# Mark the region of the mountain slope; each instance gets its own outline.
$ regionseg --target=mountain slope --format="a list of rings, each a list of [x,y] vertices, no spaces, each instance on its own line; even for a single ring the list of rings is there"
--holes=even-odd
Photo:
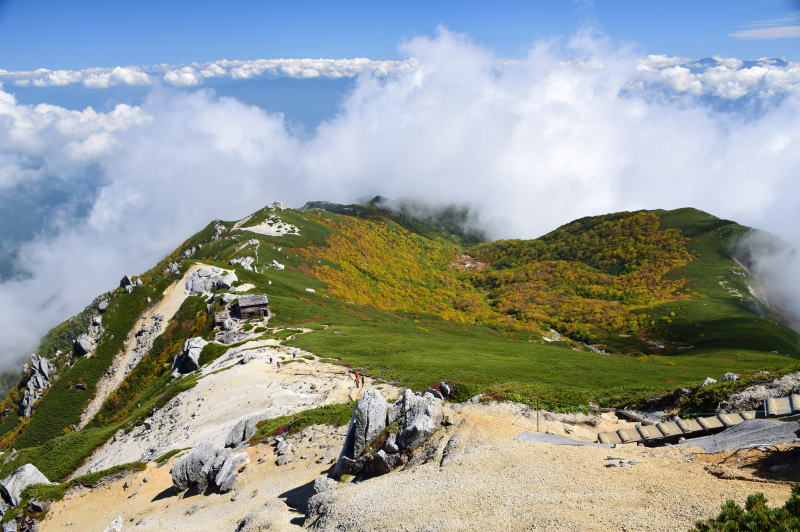
[[[382,208],[379,201],[362,207],[314,203],[305,212],[271,205],[238,222],[214,221],[139,278],[143,284],[109,291],[43,338],[39,352],[53,361],[57,375],[29,418],[18,418],[16,406],[25,387],[25,378],[2,403],[7,415],[0,422],[1,446],[21,450],[3,466],[1,474],[27,461],[35,464],[51,479],[63,478],[78,467],[83,459],[120,429],[128,431],[153,411],[197,383],[198,373],[172,378],[172,361],[187,339],[199,336],[212,341],[217,335],[213,313],[222,308],[225,289],[214,289],[214,300],[188,296],[140,362],[110,394],[86,428],[76,430],[103,374],[112,366],[143,313],[160,301],[167,286],[180,282],[193,264],[234,270],[243,293],[268,293],[273,314],[268,324],[241,322],[249,341],[272,341],[309,350],[328,361],[363,368],[377,378],[421,389],[444,380],[454,382],[461,399],[478,392],[530,401],[545,400],[579,406],[591,400],[610,403],[697,383],[707,376],[794,366],[798,335],[779,323],[746,292],[750,275],[731,260],[736,239],[748,229],[692,209],[623,213],[577,220],[539,239],[476,244],[477,237],[450,232],[465,212],[440,210],[420,219]],[[109,307],[102,312],[103,332],[92,357],[69,357],[72,341],[86,329],[104,299]],[[202,350],[201,363],[209,363],[237,345],[212,342]]]

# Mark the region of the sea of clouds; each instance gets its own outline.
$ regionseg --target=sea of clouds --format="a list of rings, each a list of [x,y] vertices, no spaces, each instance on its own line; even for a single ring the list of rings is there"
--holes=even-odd
[[[27,180],[79,180],[89,168],[100,172],[102,183],[85,218],[53,215],[58,230],[25,244],[19,251],[18,266],[31,274],[0,284],[0,352],[6,360],[18,360],[48,328],[84,307],[97,294],[114,287],[123,274],[144,271],[213,218],[237,219],[275,199],[297,206],[314,199],[347,202],[374,194],[422,199],[434,203],[465,203],[474,207],[478,221],[494,237],[536,237],[576,217],[622,210],[691,206],[773,232],[797,248],[800,240],[795,227],[800,200],[796,184],[800,167],[800,84],[798,64],[764,59],[750,62],[717,58],[700,62],[662,56],[641,57],[633,50],[585,32],[566,40],[535,43],[521,58],[505,59],[459,35],[441,29],[435,36],[414,38],[401,46],[406,59],[379,67],[350,68],[345,75],[359,76],[337,115],[303,137],[293,134],[282,117],[205,90],[174,90],[168,84],[188,85],[191,75],[262,75],[268,68],[232,61],[164,69],[157,84],[153,72],[138,70],[141,76],[112,71],[65,73],[69,83],[85,83],[94,75],[154,84],[142,106],[119,105],[108,113],[18,104],[9,90],[0,90],[0,192]],[[800,302],[800,268],[793,256],[784,253],[779,276],[763,261],[771,291]],[[50,83],[52,71],[28,73],[1,73],[7,83]],[[741,110],[720,109],[719,100],[741,102]]]

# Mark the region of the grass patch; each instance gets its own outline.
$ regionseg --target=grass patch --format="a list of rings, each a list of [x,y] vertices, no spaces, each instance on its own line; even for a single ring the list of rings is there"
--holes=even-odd
[[[314,425],[323,425],[342,426],[350,421],[355,402],[328,405],[303,411],[293,415],[282,416],[262,421],[257,424],[257,430],[248,443],[254,444],[276,435],[293,433],[301,430],[306,427]]]
[[[155,459],[154,462],[160,467],[167,463],[172,457],[189,448],[181,448],[179,449],[175,449],[168,451]]]

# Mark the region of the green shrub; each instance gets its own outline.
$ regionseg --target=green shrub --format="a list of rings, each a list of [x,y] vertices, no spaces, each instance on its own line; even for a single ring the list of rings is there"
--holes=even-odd
[[[722,505],[722,511],[718,517],[697,522],[691,532],[703,532],[722,531],[727,532],[800,530],[800,484],[795,484],[792,489],[792,495],[783,507],[773,508],[768,507],[766,498],[761,492],[748,496],[744,509],[730,499]]]

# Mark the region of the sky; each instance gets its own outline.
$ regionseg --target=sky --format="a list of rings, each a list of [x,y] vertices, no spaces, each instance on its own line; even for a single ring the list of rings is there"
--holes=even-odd
[[[759,262],[758,269],[772,297],[800,302],[800,234],[794,229],[800,205],[800,71],[798,3],[773,0],[742,2],[368,2],[82,2],[0,1],[0,364],[17,364],[44,332],[116,285],[123,275],[144,272],[212,219],[236,220],[275,200],[297,207],[312,199],[348,202],[375,195],[470,205],[476,222],[494,238],[533,238],[577,217],[623,210],[693,206],[777,234],[787,245]]]
[[[61,1],[57,0],[0,0],[0,67],[7,70],[76,69],[99,66],[172,64],[227,59],[291,58],[301,57],[399,59],[398,43],[417,35],[432,33],[439,25],[471,35],[475,42],[505,56],[519,56],[535,38],[557,37],[571,32],[580,25],[595,24],[619,40],[638,44],[647,53],[698,58],[715,55],[744,58],[773,57],[800,60],[798,2],[794,0],[705,0],[641,1],[637,0],[529,1],[432,1],[408,0],[400,2],[350,1],[239,1],[225,2],[198,0],[111,2],[104,0]],[[746,38],[733,36],[749,30],[762,30],[762,38],[782,34],[777,28],[788,28],[794,39]]]

